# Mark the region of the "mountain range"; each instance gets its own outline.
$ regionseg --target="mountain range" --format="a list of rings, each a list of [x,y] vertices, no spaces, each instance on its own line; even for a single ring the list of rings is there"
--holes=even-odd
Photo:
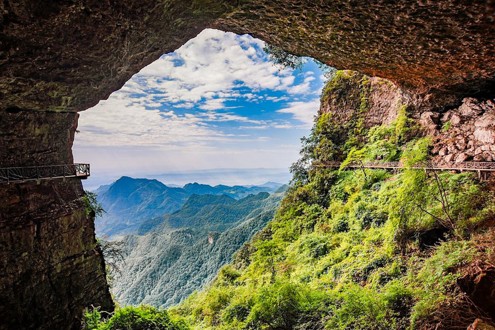
[[[103,249],[108,264],[113,264],[109,269],[114,297],[122,305],[135,305],[143,303],[158,306],[169,306],[178,303],[193,292],[202,288],[213,279],[221,267],[231,261],[234,253],[273,218],[276,209],[285,192],[286,186],[271,182],[261,186],[229,186],[221,185],[213,186],[196,183],[189,183],[182,187],[169,187],[156,180],[122,177],[110,185],[102,186],[96,191],[98,200],[106,212],[96,223],[97,233],[103,239],[110,239],[118,247],[121,258],[114,259]]]
[[[252,195],[236,200],[228,196],[202,195],[192,195],[180,210],[164,217],[162,222],[147,230],[144,235],[126,235],[122,240],[124,259],[120,264],[120,273],[114,276],[112,291],[117,301],[123,305],[136,305],[141,303],[164,307],[177,304],[193,292],[202,288],[214,278],[220,268],[232,260],[232,255],[246,242],[272,219],[279,202],[284,194],[283,188],[271,195],[265,192]]]
[[[175,187],[169,187],[157,180],[143,179],[137,179],[124,176],[109,185],[102,186],[96,190],[98,201],[106,212],[95,222],[97,236],[110,238],[121,235],[134,234],[138,233],[143,234],[154,227],[163,220],[162,216],[178,211],[192,195],[211,195],[222,196],[223,201],[228,203],[230,199],[234,200],[242,198],[250,194],[255,194],[261,192],[273,192],[283,185],[272,182],[268,182],[266,186],[229,186],[221,185],[213,186],[196,183],[189,183],[181,188]],[[191,201],[190,205],[200,201],[201,197],[195,197],[196,199]]]

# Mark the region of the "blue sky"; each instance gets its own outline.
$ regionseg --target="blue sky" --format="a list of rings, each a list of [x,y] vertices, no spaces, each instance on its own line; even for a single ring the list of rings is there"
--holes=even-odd
[[[118,91],[92,108],[80,114],[79,125],[73,149],[76,162],[89,162],[92,166],[92,177],[85,186],[93,186],[113,180],[123,175],[138,177],[158,177],[164,182],[182,184],[171,177],[167,180],[167,173],[191,173],[190,179],[185,175],[181,176],[183,181],[202,181],[207,183],[242,184],[257,184],[277,178],[264,173],[280,171],[280,179],[288,178],[288,166],[298,158],[301,137],[307,135],[319,106],[319,96],[324,80],[321,70],[312,60],[307,60],[302,69],[296,70],[275,66],[263,51],[263,42],[248,35],[241,36],[208,28],[174,52],[163,56],[137,73]],[[217,174],[215,178],[201,178],[202,169]],[[222,170],[233,174],[237,171],[241,174],[222,177]],[[247,171],[258,171],[259,177],[246,175]]]

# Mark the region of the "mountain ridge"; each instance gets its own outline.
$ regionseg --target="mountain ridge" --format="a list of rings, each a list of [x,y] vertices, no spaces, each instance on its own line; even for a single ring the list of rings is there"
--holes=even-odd
[[[213,195],[220,196],[224,195],[234,200],[243,198],[251,194],[256,194],[262,192],[273,192],[281,186],[273,185],[269,187],[253,186],[249,187],[220,185],[212,186],[195,182],[184,185],[182,188],[170,187],[155,179],[137,178],[123,176],[109,185],[100,186],[96,191],[98,201],[106,211],[95,223],[97,235],[110,238],[115,236],[138,233],[143,234],[146,227],[140,228],[144,224],[150,221],[154,224],[160,222],[160,218],[166,214],[170,214],[180,210],[192,195]],[[229,202],[223,197],[225,202]]]
[[[273,217],[276,208],[284,193],[283,188],[278,192],[271,195],[265,192],[247,196],[238,200],[226,195],[192,195],[181,209],[171,214],[165,215],[164,220],[148,221],[142,224],[150,226],[136,235],[128,235],[120,239],[123,245],[124,260],[120,263],[121,273],[115,277],[113,292],[119,303],[126,305],[144,303],[156,306],[169,306],[181,301],[192,292],[198,290],[211,281],[220,267],[229,262],[234,252],[267,224]]]

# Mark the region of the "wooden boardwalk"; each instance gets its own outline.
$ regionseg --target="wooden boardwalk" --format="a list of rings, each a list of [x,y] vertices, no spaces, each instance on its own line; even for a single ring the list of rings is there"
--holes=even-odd
[[[55,179],[74,178],[85,179],[90,176],[90,164],[85,164],[77,163],[75,164],[52,165],[42,166],[16,167],[0,168],[0,184],[4,183],[8,184],[9,183]]]
[[[376,161],[372,162],[365,162],[361,163],[357,162],[352,162],[344,168],[357,169],[378,169],[397,170],[409,168],[428,171],[452,171],[461,172],[466,171],[477,172],[479,179],[487,179],[493,171],[495,173],[495,162],[466,162],[455,164],[442,165],[434,164],[429,162],[409,167],[404,166],[401,162],[383,162]],[[341,162],[321,162],[319,163],[314,163],[313,166],[317,167],[340,168],[342,164]]]

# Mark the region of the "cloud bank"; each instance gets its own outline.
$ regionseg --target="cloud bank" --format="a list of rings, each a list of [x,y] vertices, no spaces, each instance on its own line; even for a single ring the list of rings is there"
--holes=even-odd
[[[81,113],[79,128],[74,147],[75,158],[99,164],[103,172],[113,167],[106,155],[111,154],[113,162],[120,160],[129,170],[143,168],[142,159],[153,164],[146,170],[176,170],[182,162],[184,170],[210,168],[288,167],[297,156],[299,138],[306,133],[318,108],[318,98],[321,87],[321,73],[315,69],[299,71],[274,66],[263,51],[263,42],[248,35],[241,36],[216,30],[207,29],[172,53],[164,55],[132,77],[122,88],[90,110]],[[132,157],[133,151],[140,157]]]

